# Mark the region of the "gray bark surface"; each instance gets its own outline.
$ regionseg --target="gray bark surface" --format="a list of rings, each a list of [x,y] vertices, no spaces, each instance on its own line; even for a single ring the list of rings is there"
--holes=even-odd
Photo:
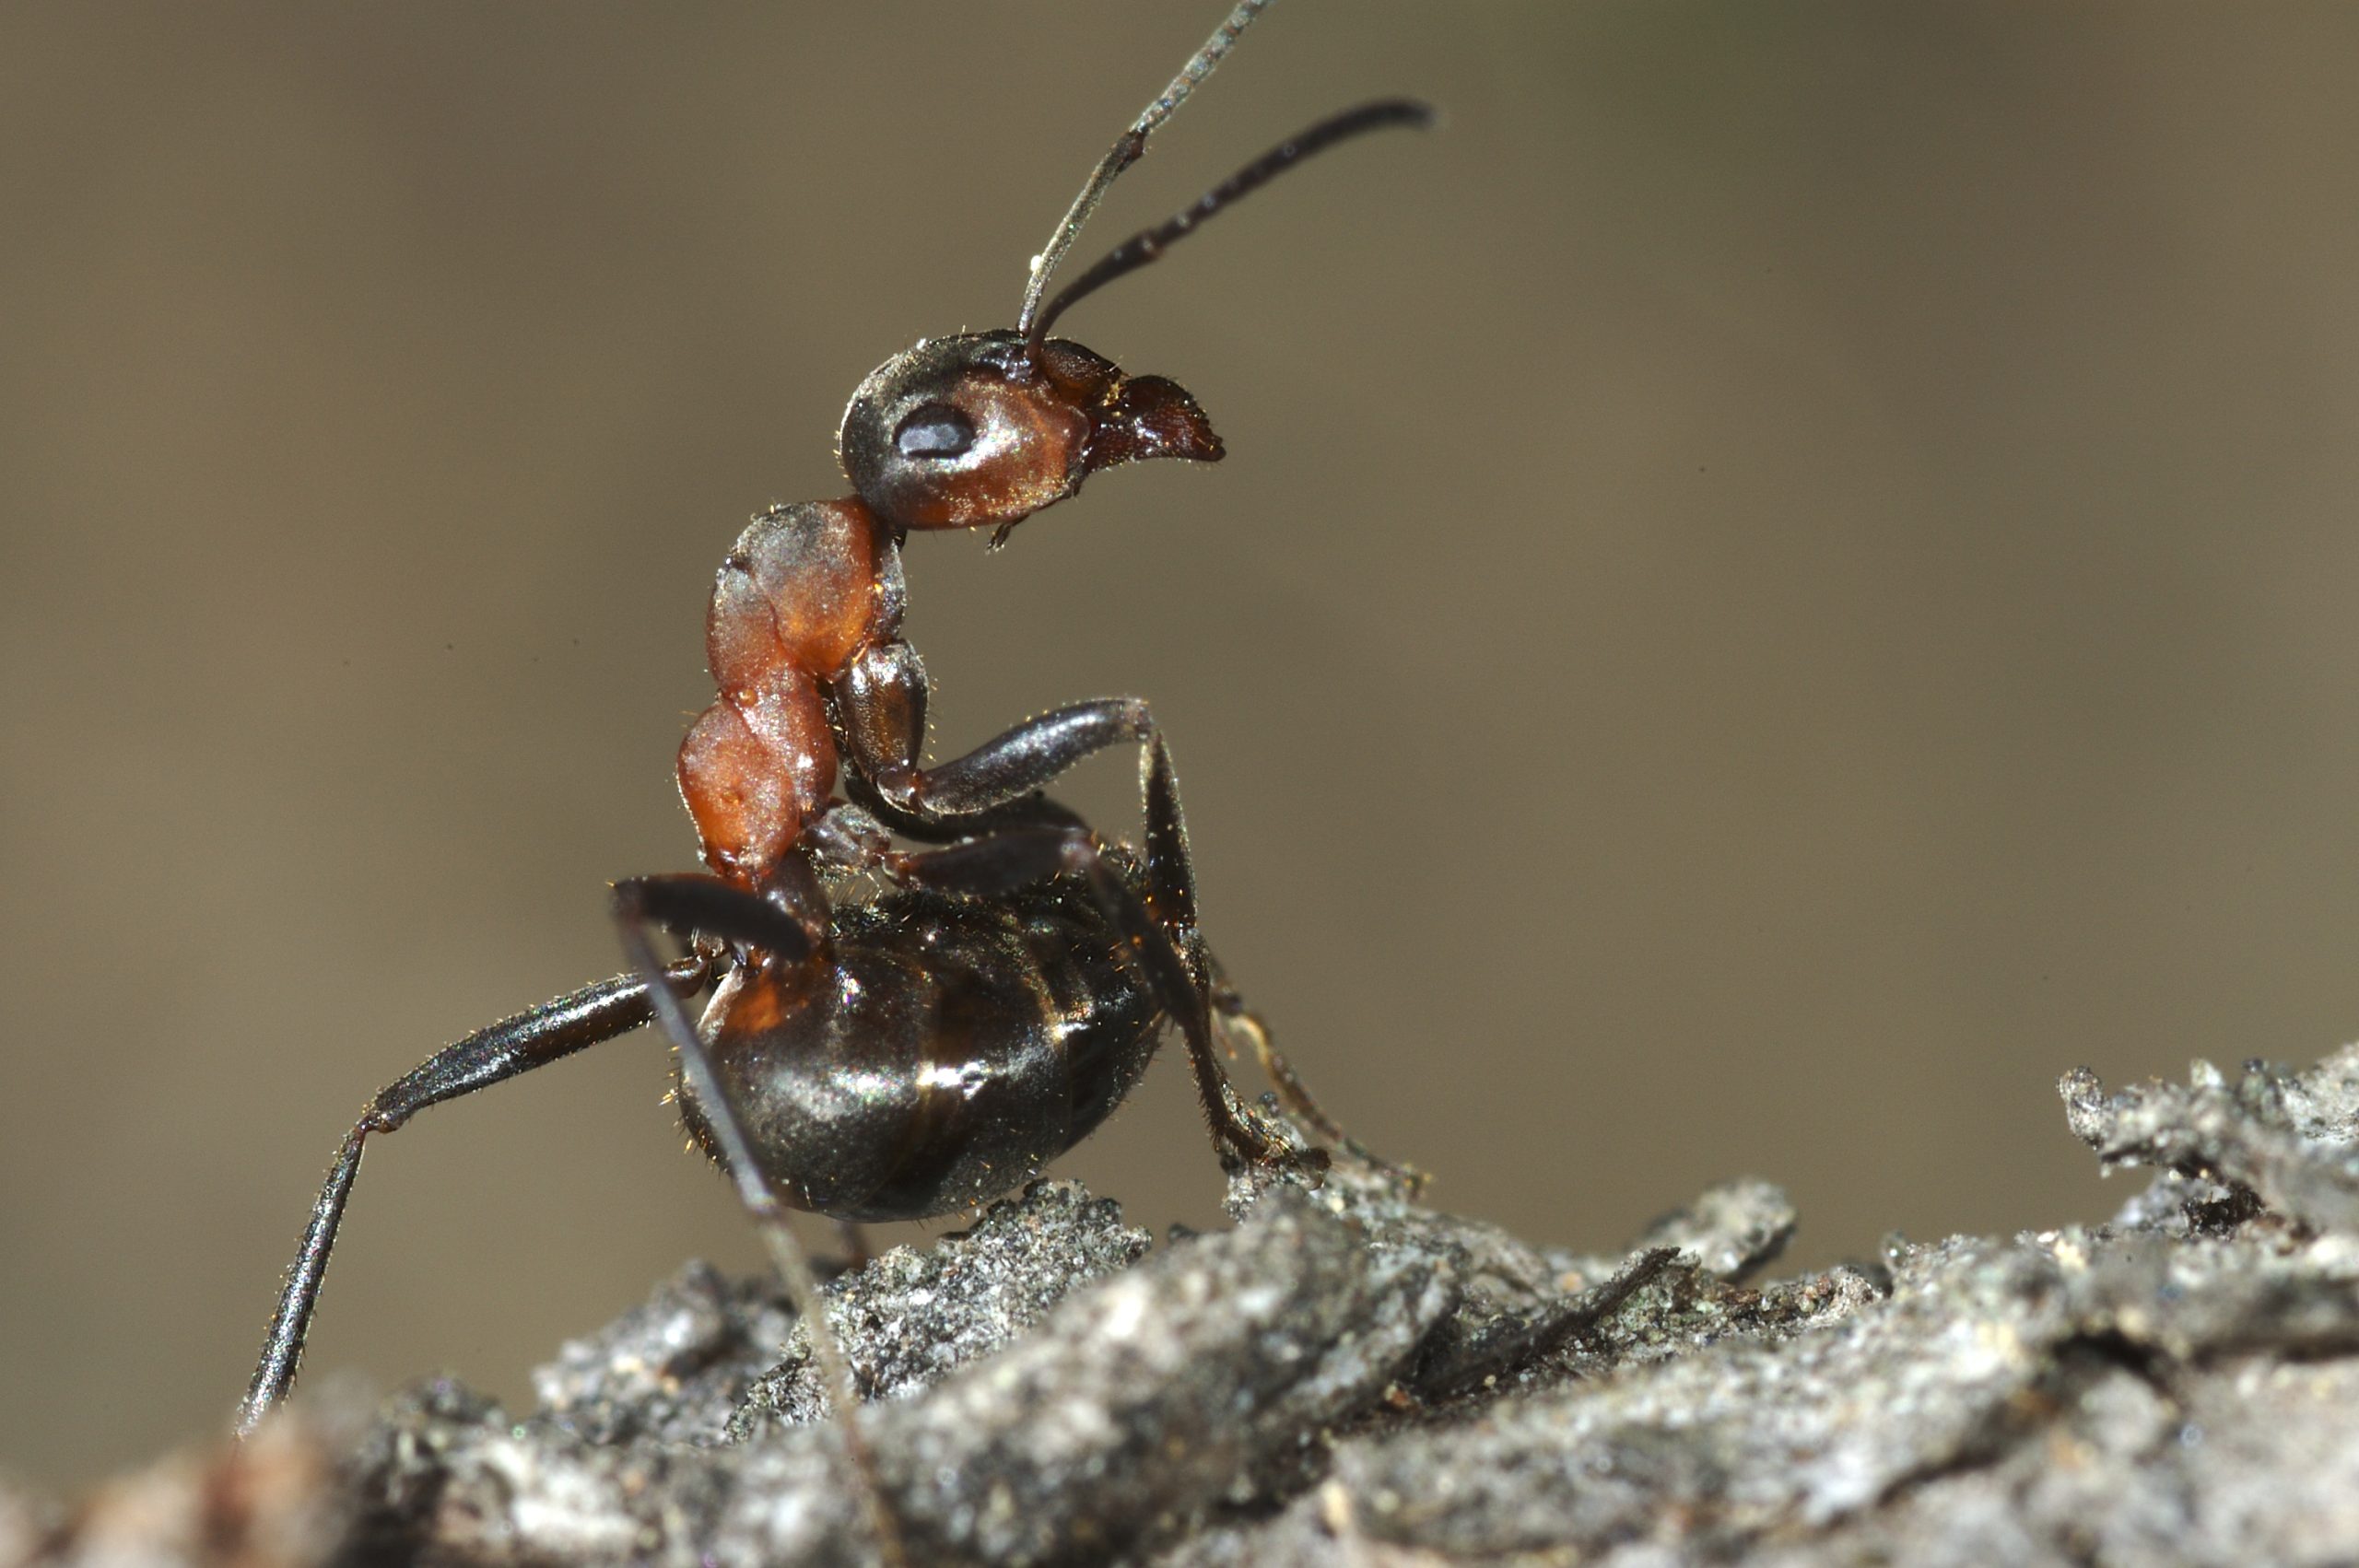
[[[1753,1285],[1796,1219],[1775,1187],[1731,1182],[1664,1218],[1622,1257],[1583,1258],[1533,1248],[1486,1224],[1430,1211],[1386,1174],[1340,1164],[1320,1188],[1233,1178],[1234,1229],[1159,1245],[1071,1183],[1041,1182],[923,1252],[898,1248],[828,1286],[833,1319],[861,1378],[881,1481],[915,1562],[1323,1566],[1591,1562],[1614,1564],[2344,1563],[2359,1561],[2359,1046],[2299,1073],[2263,1064],[2108,1093],[2083,1069],[2061,1081],[2070,1127],[2109,1164],[2151,1164],[2159,1174],[2108,1225],[1888,1246],[1883,1259]],[[417,1387],[379,1409],[323,1396],[299,1405],[246,1448],[193,1453],[112,1484],[74,1510],[0,1490],[0,1562],[855,1563],[874,1561],[855,1488],[797,1327],[769,1289],[691,1265],[616,1324],[566,1347],[535,1376],[536,1409],[511,1413],[449,1382]]]

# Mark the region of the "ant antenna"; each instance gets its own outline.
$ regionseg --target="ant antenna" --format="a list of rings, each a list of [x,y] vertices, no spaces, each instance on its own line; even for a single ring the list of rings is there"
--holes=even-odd
[[[1219,182],[1180,213],[1125,240],[1056,296],[1030,324],[1027,346],[1035,353],[1058,317],[1073,304],[1117,278],[1157,261],[1168,246],[1192,232],[1197,226],[1303,160],[1337,143],[1372,130],[1396,125],[1424,128],[1434,123],[1435,111],[1429,104],[1408,99],[1379,99],[1331,115],[1274,146]]]
[[[1209,76],[1271,0],[1241,0],[1203,47],[1117,140],[1097,165],[1058,225],[1043,252],[1031,259],[1025,297],[1015,328],[1036,347],[1041,334],[1031,330],[1049,280],[1112,182],[1144,154],[1148,136],[1180,106],[1201,82]]]

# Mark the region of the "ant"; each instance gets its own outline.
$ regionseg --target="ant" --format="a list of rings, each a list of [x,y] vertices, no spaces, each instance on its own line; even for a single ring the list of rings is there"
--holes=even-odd
[[[613,907],[630,971],[500,1021],[448,1047],[377,1094],[341,1144],[286,1279],[236,1429],[247,1433],[288,1394],[365,1142],[421,1111],[656,1022],[675,1051],[676,1095],[689,1133],[736,1186],[804,1320],[856,1467],[874,1477],[857,1426],[854,1387],[784,1208],[854,1222],[923,1218],[977,1205],[1019,1184],[1095,1129],[1144,1074],[1168,1020],[1181,1033],[1216,1151],[1225,1165],[1321,1170],[1327,1155],[1283,1135],[1242,1104],[1219,1061],[1215,1030],[1246,1036],[1288,1107],[1325,1138],[1367,1157],[1318,1107],[1217,969],[1200,934],[1187,837],[1168,749],[1143,700],[1107,698],[1047,712],[948,762],[921,766],[929,685],[916,651],[898,635],[906,599],[898,552],[911,530],[992,528],[996,548],[1015,526],[1107,467],[1159,457],[1217,462],[1224,448],[1192,396],[1165,377],[1134,375],[1050,329],[1073,303],[1157,257],[1209,217],[1325,146],[1377,128],[1430,123],[1426,105],[1381,99],[1326,118],[1238,170],[1179,214],[1128,239],[1050,298],[1049,281],[1100,199],[1269,1],[1244,0],[1100,160],[1031,268],[1015,327],[921,341],[865,378],[846,409],[838,448],[853,496],[767,509],[739,537],[716,576],[706,649],[718,696],[683,741],[676,769],[707,871],[619,882]],[[1144,848],[1114,849],[1041,790],[1085,756],[1127,743],[1141,747]],[[831,901],[829,881],[865,872],[891,886],[864,903]],[[898,1539],[871,1484],[869,1521],[890,1554]],[[659,929],[687,940],[686,956],[664,963],[652,943]],[[713,990],[699,1025],[686,1000]]]

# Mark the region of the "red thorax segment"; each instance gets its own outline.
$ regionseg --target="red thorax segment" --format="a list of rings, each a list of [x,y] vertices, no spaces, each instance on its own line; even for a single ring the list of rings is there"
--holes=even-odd
[[[715,873],[749,889],[760,886],[834,789],[839,761],[821,687],[864,643],[895,631],[898,600],[888,590],[884,553],[889,546],[866,507],[851,497],[774,508],[754,519],[718,572],[708,616],[708,661],[720,696],[690,729],[677,758],[680,788],[699,836],[703,860]]]

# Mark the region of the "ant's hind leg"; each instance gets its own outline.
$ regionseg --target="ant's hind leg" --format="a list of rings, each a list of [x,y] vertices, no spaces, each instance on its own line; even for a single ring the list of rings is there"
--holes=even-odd
[[[836,1220],[834,1223],[842,1255],[839,1271],[848,1272],[856,1271],[874,1260],[876,1254],[866,1227],[858,1222]]]
[[[697,1103],[742,1205],[755,1223],[805,1330],[841,1432],[848,1457],[859,1478],[864,1513],[883,1560],[896,1568],[907,1561],[863,1428],[859,1394],[810,1263],[761,1167],[736,1107],[725,1094],[698,1031],[675,996],[659,987],[654,995],[655,1021],[678,1053],[683,1080]],[[791,965],[817,952],[824,938],[824,900],[814,879],[802,892],[818,903],[799,900],[792,910],[712,877],[690,874],[625,881],[614,886],[614,914],[625,954],[641,977],[662,970],[650,932],[658,926],[683,936],[714,938],[755,947]]]
[[[394,1130],[425,1107],[483,1089],[637,1028],[653,1018],[658,995],[676,1004],[675,990],[697,991],[710,981],[710,965],[702,956],[693,956],[668,966],[654,966],[593,985],[499,1022],[446,1047],[374,1096],[342,1143],[285,1278],[261,1356],[234,1423],[238,1435],[249,1434],[285,1398],[295,1381],[330,1257],[369,1137]]]

